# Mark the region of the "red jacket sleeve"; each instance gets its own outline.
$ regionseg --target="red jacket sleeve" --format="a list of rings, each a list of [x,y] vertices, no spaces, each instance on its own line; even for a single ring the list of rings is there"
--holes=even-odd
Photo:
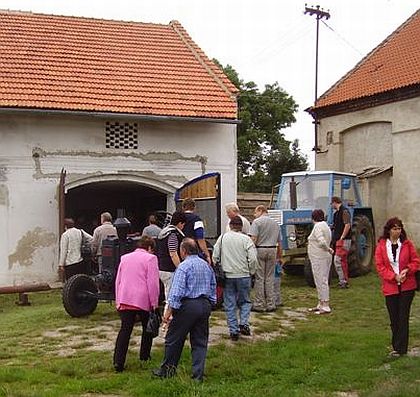
[[[385,244],[381,241],[377,246],[375,252],[375,256],[376,268],[379,275],[382,279],[386,280],[391,281],[395,280],[395,274],[391,266],[386,252],[386,248]]]

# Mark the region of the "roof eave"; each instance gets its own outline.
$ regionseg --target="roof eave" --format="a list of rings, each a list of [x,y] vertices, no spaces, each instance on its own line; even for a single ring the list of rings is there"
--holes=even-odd
[[[325,106],[312,106],[304,110],[313,116],[313,118],[320,119],[327,117],[353,112],[390,103],[413,98],[420,96],[420,82],[412,85],[383,92],[368,96],[353,99],[337,103],[333,103]]]
[[[238,119],[203,117],[182,116],[160,115],[153,115],[130,113],[109,112],[87,111],[80,111],[60,109],[47,109],[27,108],[5,107],[0,107],[0,114],[5,114],[9,113],[14,114],[29,114],[44,115],[48,116],[53,115],[61,115],[83,117],[105,118],[109,118],[111,117],[116,118],[132,119],[148,121],[178,121],[199,122],[203,122],[225,124],[239,124],[242,122]]]

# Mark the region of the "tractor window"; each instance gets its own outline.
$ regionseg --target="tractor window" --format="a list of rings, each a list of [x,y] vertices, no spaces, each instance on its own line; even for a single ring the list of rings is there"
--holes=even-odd
[[[297,182],[297,207],[300,209],[312,209],[319,208],[325,211],[329,208],[329,175],[311,175],[309,176],[303,176],[295,177],[295,181]],[[291,208],[290,201],[290,192],[289,185],[291,178],[287,177],[282,182],[281,194],[278,201],[278,209],[287,209]]]
[[[337,196],[341,198],[345,206],[353,207],[357,204],[355,188],[353,180],[350,180],[350,186],[348,182],[349,178],[344,178],[341,176],[334,176],[334,183],[333,196]]]

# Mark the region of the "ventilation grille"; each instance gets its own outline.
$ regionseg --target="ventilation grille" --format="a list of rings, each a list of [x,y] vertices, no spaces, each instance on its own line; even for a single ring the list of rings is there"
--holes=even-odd
[[[108,122],[106,122],[105,134],[106,140],[106,148],[115,149],[138,149],[138,130],[137,123]]]

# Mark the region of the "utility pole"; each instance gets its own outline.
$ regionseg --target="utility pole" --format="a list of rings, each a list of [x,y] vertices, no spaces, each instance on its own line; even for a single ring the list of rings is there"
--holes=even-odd
[[[316,45],[315,68],[315,97],[314,104],[316,103],[318,96],[318,58],[319,36],[319,21],[324,18],[328,20],[330,17],[329,11],[325,11],[318,5],[309,7],[305,3],[305,10],[304,14],[309,14],[310,16],[315,15],[316,19]],[[316,115],[314,115],[314,119],[315,143],[313,150],[317,153],[319,152],[318,143],[318,121]]]

